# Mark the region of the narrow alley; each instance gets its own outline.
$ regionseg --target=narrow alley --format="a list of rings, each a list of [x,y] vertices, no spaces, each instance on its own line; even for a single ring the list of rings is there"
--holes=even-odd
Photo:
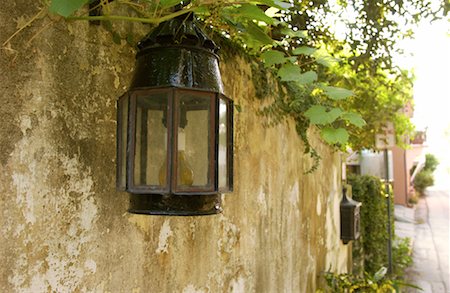
[[[413,258],[414,262],[408,271],[408,276],[409,282],[417,285],[424,290],[411,290],[407,292],[432,292],[430,293],[450,292],[449,279],[450,281],[449,268],[449,206],[450,192],[447,190],[440,190],[436,188],[431,188],[426,191],[426,196],[420,199],[415,211],[415,223],[413,231]]]

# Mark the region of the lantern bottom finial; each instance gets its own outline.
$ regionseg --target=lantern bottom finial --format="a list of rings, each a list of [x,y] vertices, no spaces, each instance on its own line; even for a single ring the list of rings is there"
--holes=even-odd
[[[175,194],[165,195],[131,194],[130,197],[130,207],[128,211],[135,214],[160,215],[186,216],[209,215],[217,214],[222,212],[221,201],[221,194],[203,195],[173,195]]]

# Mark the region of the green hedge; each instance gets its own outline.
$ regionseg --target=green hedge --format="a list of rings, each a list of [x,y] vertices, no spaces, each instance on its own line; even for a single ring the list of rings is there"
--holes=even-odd
[[[372,275],[378,271],[383,266],[387,267],[388,263],[387,256],[387,243],[388,239],[387,226],[387,204],[383,185],[379,178],[373,176],[363,175],[365,176],[353,175],[349,177],[349,183],[352,187],[352,193],[353,199],[362,202],[361,213],[361,238],[354,242],[353,247],[354,273],[359,275],[365,272]],[[393,232],[394,226],[393,201],[391,196],[391,226]]]

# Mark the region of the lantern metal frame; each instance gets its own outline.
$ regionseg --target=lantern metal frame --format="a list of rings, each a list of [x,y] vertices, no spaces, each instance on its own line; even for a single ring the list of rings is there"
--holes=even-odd
[[[141,41],[138,48],[136,71],[129,91],[119,98],[117,116],[117,190],[130,192],[130,213],[165,215],[204,215],[220,213],[222,209],[221,204],[221,193],[233,191],[233,101],[224,95],[218,65],[217,47],[196,25],[193,15],[183,19],[177,18],[161,24],[156,30]],[[135,184],[135,159],[137,140],[137,101],[139,97],[148,97],[157,93],[167,95],[167,105],[162,109],[167,130],[167,145],[165,157],[166,173],[165,186],[139,184]],[[205,98],[207,108],[199,104],[198,109],[209,110],[207,186],[182,187],[177,180],[178,156],[178,128],[182,120],[181,98],[184,94]],[[225,160],[226,184],[219,187],[219,120],[221,101],[226,107],[226,149]],[[180,58],[158,71],[163,64],[166,55],[174,61],[174,56]],[[183,111],[196,110],[194,106]]]

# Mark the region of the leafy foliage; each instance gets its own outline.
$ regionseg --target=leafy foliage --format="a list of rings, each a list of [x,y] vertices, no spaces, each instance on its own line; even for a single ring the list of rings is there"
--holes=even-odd
[[[350,64],[346,63],[337,68],[327,69],[323,74],[334,84],[352,89],[353,95],[343,100],[336,101],[336,104],[340,106],[343,110],[354,111],[360,114],[365,121],[364,125],[348,125],[347,128],[351,134],[349,141],[350,147],[354,150],[368,149],[373,148],[375,141],[375,133],[381,132],[383,127],[387,121],[392,121],[395,127],[398,142],[403,141],[402,136],[412,133],[413,127],[407,116],[401,111],[407,103],[411,103],[412,97],[412,82],[410,77],[407,72],[402,71],[397,75],[391,75],[380,69],[374,74],[368,70],[354,71]]]
[[[396,279],[400,279],[404,278],[405,274],[405,269],[411,265],[412,265],[413,261],[411,254],[412,253],[411,248],[411,240],[408,238],[402,238],[395,242],[393,246],[392,254],[393,262],[393,275]]]
[[[411,35],[411,26],[424,18],[432,19],[441,17],[449,12],[450,4],[443,0],[441,5],[436,6],[425,0],[403,1],[376,0],[368,1],[359,0],[339,1],[323,1],[294,1],[294,6],[290,11],[289,17],[291,24],[301,30],[307,30],[315,43],[329,44],[335,41],[333,23],[328,16],[333,14],[333,18],[345,24],[347,30],[342,38],[352,56],[348,61],[355,70],[376,70],[380,68],[392,68],[392,57],[394,52],[399,50],[395,47],[396,41]]]
[[[324,277],[326,281],[327,287],[326,289],[318,290],[317,292],[322,292],[333,293],[337,292],[348,293],[356,292],[367,293],[373,292],[374,293],[382,293],[401,292],[401,287],[408,287],[421,290],[421,288],[412,284],[406,283],[399,279],[386,276],[387,270],[385,267],[381,267],[378,271],[373,274],[364,273],[364,275],[346,274],[338,274],[330,272],[325,272]]]
[[[102,8],[103,15],[88,17],[88,0],[50,0],[49,11],[72,20],[92,20],[101,21],[116,43],[133,42],[136,38],[129,33],[124,37],[114,30],[111,21],[120,20],[156,24],[181,15],[194,12],[206,27],[242,46],[248,53],[262,62],[266,68],[279,78],[280,83],[292,97],[280,95],[272,105],[261,111],[268,115],[276,115],[270,120],[280,122],[287,118],[294,119],[297,131],[305,143],[307,152],[318,161],[317,153],[309,145],[307,130],[311,125],[315,125],[326,142],[337,148],[351,147],[355,150],[374,147],[374,135],[386,121],[393,121],[399,137],[412,129],[407,117],[398,113],[411,96],[410,76],[394,68],[391,59],[395,41],[407,33],[400,29],[399,23],[405,21],[411,23],[417,22],[422,16],[440,17],[448,11],[448,7],[429,7],[425,0],[416,0],[405,6],[402,1],[388,0],[363,1],[359,0],[341,1],[325,1],[251,0],[239,1],[235,0],[219,1],[202,0],[182,1],[172,0],[140,1],[136,0],[122,1],[89,1],[90,5]],[[331,28],[333,19],[347,21],[347,36],[342,40],[336,39]],[[121,11],[121,15],[113,15],[110,11]],[[347,17],[346,13],[351,13],[355,18]],[[122,8],[113,10],[109,6]],[[394,18],[395,13],[401,18]]]
[[[324,276],[328,287],[321,292],[359,292],[388,293],[393,292],[395,288],[392,280],[385,278],[387,268],[383,267],[373,274],[364,273],[364,276],[360,276],[352,274],[335,274],[330,272],[326,272]]]

